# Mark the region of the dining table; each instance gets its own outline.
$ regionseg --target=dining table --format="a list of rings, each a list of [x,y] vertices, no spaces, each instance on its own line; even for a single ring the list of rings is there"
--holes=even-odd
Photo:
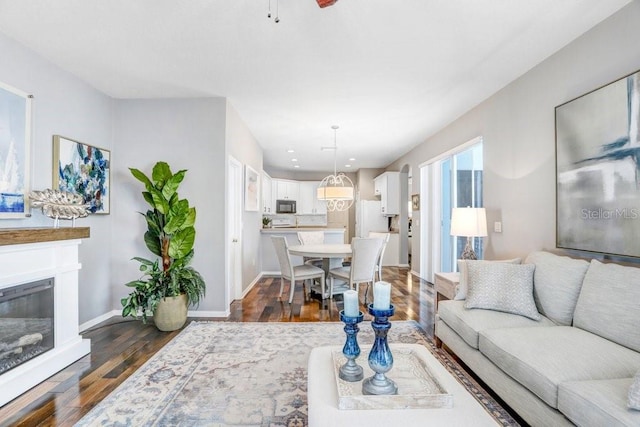
[[[352,255],[351,244],[312,244],[308,245],[297,245],[289,246],[289,253],[292,255],[301,256],[311,258],[322,258],[322,268],[325,272],[325,283],[322,283],[321,290],[322,297],[324,300],[328,296],[326,292],[329,273],[330,269],[342,266],[342,261],[343,259]]]

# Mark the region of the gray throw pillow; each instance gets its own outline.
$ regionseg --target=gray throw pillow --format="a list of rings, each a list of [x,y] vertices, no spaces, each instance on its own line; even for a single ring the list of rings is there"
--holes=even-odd
[[[467,264],[468,274],[468,294],[464,307],[469,309],[474,308],[488,309],[520,315],[535,320],[542,319],[536,307],[533,295],[533,277],[535,268],[534,264],[515,264],[507,263],[475,262]]]
[[[517,264],[521,264],[521,258],[513,258],[515,259],[498,260],[494,260],[490,261],[484,260],[476,261],[478,260],[467,260],[461,259],[457,260],[458,270],[460,274],[459,277],[459,282],[455,289],[456,293],[453,300],[465,300],[467,295],[468,289],[468,271],[467,266],[469,263],[480,262],[497,262]]]
[[[628,393],[628,402],[627,404],[630,409],[640,410],[640,371],[637,372],[634,378],[634,381],[631,386]]]

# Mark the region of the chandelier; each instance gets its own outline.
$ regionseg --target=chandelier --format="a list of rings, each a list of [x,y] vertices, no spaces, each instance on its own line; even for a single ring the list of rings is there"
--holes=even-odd
[[[338,174],[336,165],[337,147],[337,129],[340,127],[335,125],[331,127],[334,131],[334,143],[333,147],[325,147],[334,151],[334,174],[326,176],[321,182],[317,190],[317,199],[326,202],[327,207],[327,211],[343,211],[347,210],[352,206],[354,199],[354,189],[352,181],[343,173]]]

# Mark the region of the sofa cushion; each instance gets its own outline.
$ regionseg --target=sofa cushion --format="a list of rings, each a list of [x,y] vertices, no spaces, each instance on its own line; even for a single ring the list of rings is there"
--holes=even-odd
[[[596,260],[592,260],[584,280],[574,315],[574,326],[585,330],[640,352],[640,303],[640,268],[627,267],[615,264],[604,264]]]
[[[629,388],[628,392],[628,396],[627,403],[628,408],[636,410],[640,410],[640,371],[638,371],[635,376],[632,383]]]
[[[560,384],[558,390],[558,409],[568,418],[577,425],[610,426],[640,426],[640,412],[627,409],[626,404],[626,393],[632,381],[629,377],[621,379],[613,379],[586,381],[573,381]]]
[[[596,335],[577,328],[565,326],[540,328],[512,328],[487,330],[479,333],[479,350],[489,359],[506,373],[527,388],[552,407],[557,408],[558,385],[568,381],[608,379],[631,377],[640,367],[640,354]]]
[[[540,251],[531,253],[524,262],[535,264],[534,279],[534,298],[539,312],[560,325],[571,325],[575,308],[586,271],[589,266],[589,261],[574,259],[564,256],[560,256],[547,252]]]
[[[467,344],[475,349],[478,349],[478,340],[479,332],[489,329],[520,327],[555,326],[554,322],[544,317],[537,321],[521,316],[508,313],[490,310],[482,310],[468,309],[464,308],[464,301],[441,301],[438,305],[438,316],[462,338]]]
[[[468,269],[467,267],[469,263],[486,262],[497,262],[517,264],[521,264],[521,258],[513,258],[515,259],[497,260],[493,261],[480,260],[482,261],[474,260],[469,260],[459,259],[457,263],[459,274],[459,280],[458,284],[455,289],[456,293],[453,300],[465,300],[468,292]]]
[[[468,264],[468,293],[464,308],[475,308],[495,310],[524,316],[538,321],[541,317],[537,310],[533,297],[533,274],[535,266],[531,264],[518,265],[508,263],[477,262]]]

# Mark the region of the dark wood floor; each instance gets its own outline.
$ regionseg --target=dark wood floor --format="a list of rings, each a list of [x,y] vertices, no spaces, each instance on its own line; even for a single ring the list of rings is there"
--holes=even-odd
[[[112,391],[147,360],[175,336],[179,331],[168,333],[158,331],[152,324],[144,325],[139,321],[118,318],[114,318],[85,332],[83,336],[91,339],[91,354],[83,358],[11,402],[0,408],[0,426],[71,426]],[[231,307],[231,315],[225,319],[201,319],[206,320],[249,322],[294,322],[339,321],[339,312],[342,308],[342,297],[337,295],[333,300],[306,299],[300,289],[296,290],[292,305],[288,304],[287,286],[282,299],[278,297],[280,286],[279,278],[265,277],[254,287],[242,301],[235,301]],[[433,286],[409,274],[408,269],[396,268],[384,268],[383,279],[392,283],[392,301],[396,310],[392,320],[415,320],[429,333],[433,333]],[[364,298],[366,285],[360,288],[361,302]]]

